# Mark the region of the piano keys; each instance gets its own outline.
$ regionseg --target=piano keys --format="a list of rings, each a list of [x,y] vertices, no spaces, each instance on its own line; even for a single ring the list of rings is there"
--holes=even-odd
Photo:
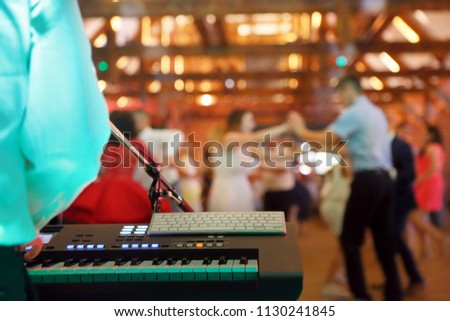
[[[219,260],[213,260],[207,263],[203,260],[191,260],[182,265],[182,261],[175,261],[171,263],[167,260],[161,261],[156,264],[151,260],[143,260],[135,264],[132,262],[128,261],[121,265],[111,261],[96,265],[93,262],[81,265],[65,266],[63,261],[48,266],[38,265],[28,268],[28,272],[34,284],[61,283],[124,282],[161,281],[178,281],[235,280],[255,280],[258,276],[258,269],[257,260],[249,260],[245,265],[239,260],[233,260],[231,259],[219,264]]]
[[[36,285],[41,298],[45,300],[296,300],[301,295],[303,276],[296,235],[294,227],[288,224],[288,233],[284,235],[222,235],[170,236],[151,237],[142,232],[144,227],[113,225],[68,225],[53,227],[43,233],[50,236],[50,240],[36,260],[27,264],[27,270],[31,278]]]

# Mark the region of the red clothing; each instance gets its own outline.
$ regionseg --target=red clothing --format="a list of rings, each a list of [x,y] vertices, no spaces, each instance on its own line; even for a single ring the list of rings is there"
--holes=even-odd
[[[149,223],[151,219],[151,206],[146,190],[139,184],[133,180],[133,175],[138,163],[136,159],[122,144],[118,145],[110,145],[106,147],[102,156],[102,168],[98,179],[87,187],[67,210],[63,214],[64,220],[73,223],[107,224],[120,223]],[[145,150],[144,146],[138,139],[132,141],[134,146],[141,150]],[[161,206],[161,211],[167,211],[168,202],[163,200]]]
[[[443,149],[441,144],[433,144],[427,148],[433,147],[437,149],[438,157],[438,169],[434,174],[427,179],[415,185],[415,195],[417,204],[420,209],[431,212],[432,211],[440,211],[443,206],[444,180],[443,176],[444,158],[445,158]],[[420,177],[431,165],[430,161],[424,153],[417,158],[416,169],[417,173],[416,177]]]
[[[85,224],[86,223],[92,224],[135,223],[149,223],[151,218],[151,206],[145,190],[137,183],[126,177],[106,175],[102,177],[87,187],[64,214],[64,220],[73,223]]]

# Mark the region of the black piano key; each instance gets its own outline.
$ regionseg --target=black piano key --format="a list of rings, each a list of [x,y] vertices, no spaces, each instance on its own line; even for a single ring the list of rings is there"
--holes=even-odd
[[[50,267],[58,263],[57,261],[51,259],[47,259],[42,262],[42,267]]]
[[[221,256],[219,259],[219,265],[222,265],[227,263],[227,260],[225,256]]]
[[[64,262],[64,267],[70,267],[76,265],[78,263],[75,259],[69,258],[70,259],[66,259]]]
[[[152,265],[160,265],[162,262],[163,261],[158,258],[153,258],[152,261]]]
[[[34,260],[26,262],[25,266],[28,268],[36,267],[37,266],[41,264],[41,262],[36,260]]]
[[[181,263],[181,265],[187,265],[192,261],[186,258],[182,258]]]
[[[97,259],[99,258],[93,260],[93,266],[100,266],[106,263],[106,260],[102,259]]]
[[[211,264],[211,260],[212,261],[210,258],[206,257],[205,259],[204,257],[202,264],[207,265]]]
[[[240,260],[240,264],[242,264],[246,265],[248,262],[248,258],[244,257],[241,257]]]
[[[92,263],[92,260],[87,258],[83,258],[85,259],[80,259],[79,264],[78,262],[78,266],[82,267],[85,266],[90,265],[88,264]]]
[[[143,261],[143,259],[136,257],[137,258],[132,258],[130,264],[131,266],[135,266],[140,265]]]
[[[167,260],[167,264],[169,265],[173,265],[178,261],[176,259],[172,258],[168,258]]]
[[[123,258],[117,258],[115,261],[115,265],[117,266],[121,266],[127,263],[129,261]]]

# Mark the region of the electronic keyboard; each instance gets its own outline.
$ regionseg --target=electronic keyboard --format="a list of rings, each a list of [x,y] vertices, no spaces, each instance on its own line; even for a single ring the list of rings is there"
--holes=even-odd
[[[303,275],[296,230],[292,224],[286,223],[287,235],[233,235],[207,234],[176,236],[148,236],[147,225],[126,224],[128,225],[74,225],[48,226],[43,229],[40,235],[45,244],[43,250],[35,260],[26,264],[28,273],[35,284],[41,300],[297,300],[302,292]]]

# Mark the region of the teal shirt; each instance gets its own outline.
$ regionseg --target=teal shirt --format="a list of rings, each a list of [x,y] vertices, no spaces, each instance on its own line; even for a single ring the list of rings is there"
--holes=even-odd
[[[348,148],[353,170],[357,172],[366,170],[379,169],[391,170],[392,162],[390,143],[388,132],[388,125],[384,113],[365,96],[359,96],[338,118],[329,128],[342,139],[348,140]]]
[[[96,178],[99,169],[101,152],[109,136],[108,115],[104,99],[99,91],[91,60],[90,44],[85,34],[77,0],[2,0],[0,4],[0,245],[17,245],[32,241],[36,236],[36,232],[54,216],[67,208],[86,185]]]

